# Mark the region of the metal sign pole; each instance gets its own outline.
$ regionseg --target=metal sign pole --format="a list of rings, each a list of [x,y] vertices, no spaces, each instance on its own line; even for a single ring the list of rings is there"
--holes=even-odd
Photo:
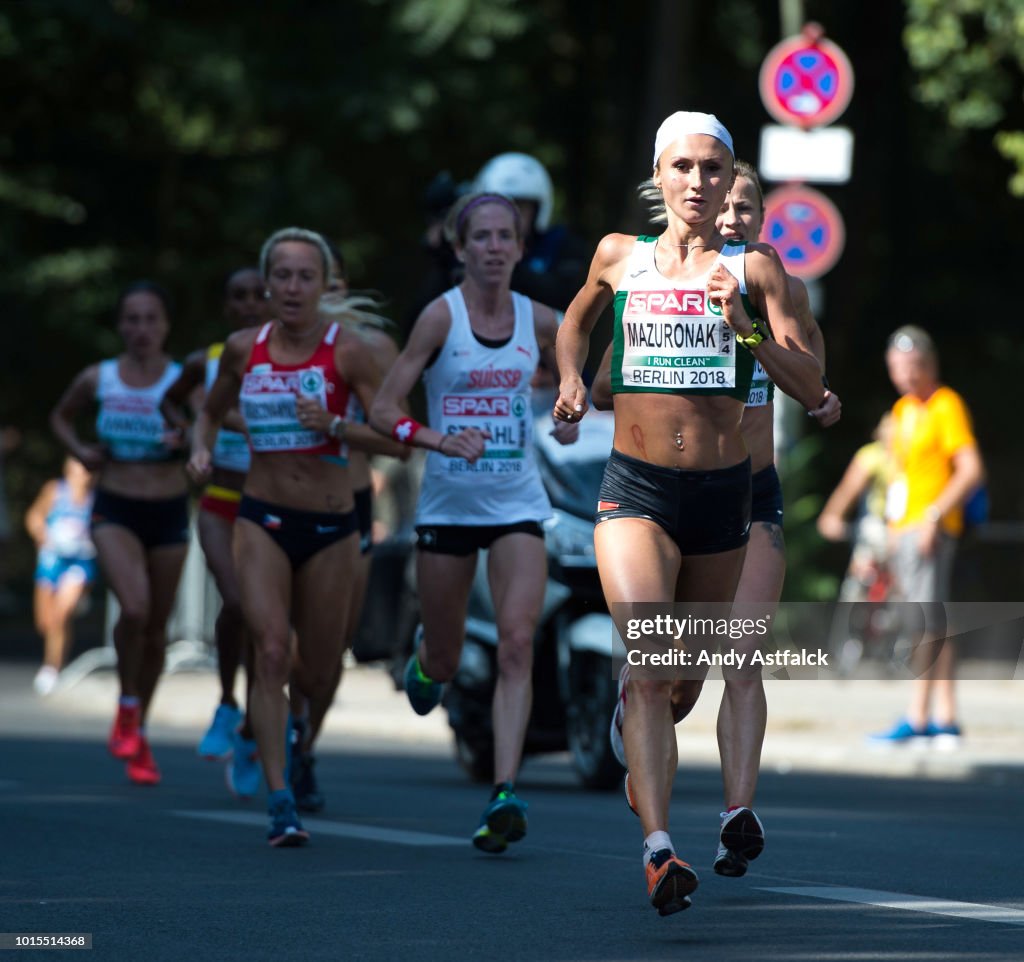
[[[803,0],[780,0],[780,16],[781,36],[786,37],[798,34],[805,21]]]

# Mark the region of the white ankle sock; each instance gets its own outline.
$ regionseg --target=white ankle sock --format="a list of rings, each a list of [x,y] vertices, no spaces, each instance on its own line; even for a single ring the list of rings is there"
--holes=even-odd
[[[655,852],[665,849],[675,851],[669,834],[665,831],[658,830],[652,833],[644,839],[644,846],[643,861],[645,866],[650,860],[650,856]]]

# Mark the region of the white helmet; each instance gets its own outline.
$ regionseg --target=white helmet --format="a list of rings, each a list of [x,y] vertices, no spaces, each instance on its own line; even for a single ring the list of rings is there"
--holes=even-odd
[[[545,231],[550,224],[553,202],[553,189],[550,177],[544,166],[535,158],[524,153],[510,152],[495,156],[481,168],[473,185],[475,191],[491,191],[503,194],[513,199],[534,200],[538,206],[535,226],[538,231]]]

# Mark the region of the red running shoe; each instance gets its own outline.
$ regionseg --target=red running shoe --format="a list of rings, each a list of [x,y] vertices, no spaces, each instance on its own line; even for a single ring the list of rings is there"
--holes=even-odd
[[[154,785],[159,784],[161,777],[160,772],[156,764],[147,741],[144,737],[140,737],[138,753],[128,761],[126,768],[127,775],[132,782],[142,785]]]
[[[140,706],[128,706],[120,705],[108,741],[108,749],[115,758],[126,760],[132,759],[139,753],[142,740],[139,732],[140,722]]]

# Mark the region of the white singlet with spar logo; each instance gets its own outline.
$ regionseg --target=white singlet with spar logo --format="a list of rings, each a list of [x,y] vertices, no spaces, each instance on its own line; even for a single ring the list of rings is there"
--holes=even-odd
[[[161,377],[153,384],[142,389],[127,386],[118,375],[118,359],[109,359],[100,363],[96,396],[99,406],[96,429],[99,439],[113,460],[124,462],[154,462],[167,460],[179,455],[165,446],[164,437],[168,428],[158,406],[169,386],[177,380],[182,366],[175,362],[168,363]]]
[[[473,464],[435,452],[428,453],[415,522],[422,525],[499,525],[546,520],[552,511],[535,462],[530,382],[539,360],[531,300],[513,291],[515,322],[511,339],[500,347],[487,347],[474,336],[461,290],[455,287],[444,294],[451,314],[451,325],[440,355],[424,373],[430,427],[450,435],[472,427],[490,433],[483,457]]]

